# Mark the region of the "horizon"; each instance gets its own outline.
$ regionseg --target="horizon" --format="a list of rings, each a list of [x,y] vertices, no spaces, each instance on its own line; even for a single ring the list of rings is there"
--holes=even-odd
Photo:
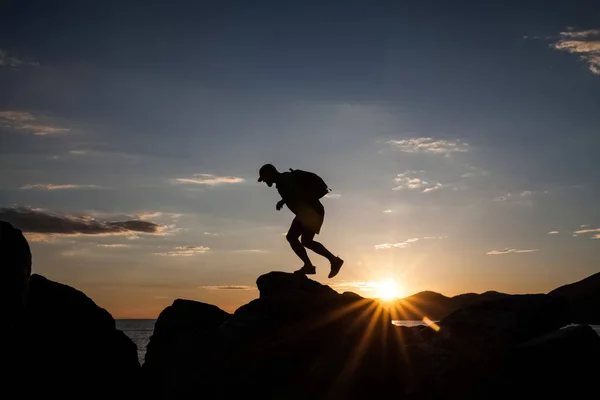
[[[31,246],[34,272],[82,291],[117,319],[154,319],[178,297],[213,304],[229,312],[258,297],[256,278],[270,271],[292,272],[302,266],[284,237],[294,215],[286,208],[276,212],[277,191],[257,182],[259,166],[271,162],[281,171],[300,168],[320,174],[333,191],[322,200],[326,218],[317,240],[346,261],[337,277],[328,280],[329,262],[308,250],[318,272],[308,277],[342,292],[352,291],[366,297],[405,297],[427,290],[450,297],[467,292],[544,293],[597,273],[600,256],[600,164],[598,160],[600,112],[600,6],[581,1],[560,1],[542,5],[533,1],[452,5],[440,0],[416,4],[389,2],[366,4],[332,1],[295,4],[270,1],[209,3],[131,1],[120,5],[67,1],[58,6],[42,1],[5,1],[0,19],[0,207],[0,218],[23,230]]]

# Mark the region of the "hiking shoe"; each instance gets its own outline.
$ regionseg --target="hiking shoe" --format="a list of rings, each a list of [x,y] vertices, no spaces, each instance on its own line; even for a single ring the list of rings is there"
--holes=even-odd
[[[316,267],[312,265],[304,265],[303,267],[298,270],[294,271],[294,273],[300,274],[311,275],[316,274]]]
[[[341,258],[337,257],[331,261],[331,270],[328,276],[328,278],[332,278],[336,276],[341,268],[344,262]]]

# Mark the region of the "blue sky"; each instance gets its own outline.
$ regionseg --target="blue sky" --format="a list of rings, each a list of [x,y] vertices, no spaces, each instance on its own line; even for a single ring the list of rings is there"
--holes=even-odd
[[[256,296],[255,278],[271,270],[292,271],[300,266],[283,237],[293,216],[287,209],[276,212],[277,192],[256,182],[258,167],[269,161],[282,170],[297,168],[318,172],[334,191],[325,199],[326,221],[319,239],[347,262],[335,280],[327,280],[328,263],[314,255],[318,281],[370,296],[373,284],[387,278],[395,280],[404,296],[427,288],[451,295],[469,291],[542,292],[597,272],[600,253],[599,167],[600,113],[600,8],[593,1],[447,2],[440,1],[408,2],[180,2],[78,2],[6,1],[0,19],[0,216],[26,231],[32,245],[35,271],[80,289],[118,317],[155,316],[177,296],[209,302],[231,310]]]

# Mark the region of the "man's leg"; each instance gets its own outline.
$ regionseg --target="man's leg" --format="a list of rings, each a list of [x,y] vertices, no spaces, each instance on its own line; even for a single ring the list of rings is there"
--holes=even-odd
[[[287,234],[286,238],[290,244],[291,247],[295,253],[304,263],[303,269],[305,268],[309,269],[310,268],[315,269],[312,267],[312,263],[307,254],[306,250],[302,244],[299,239],[303,232],[303,228],[300,222],[297,218],[294,218]]]
[[[331,261],[336,257],[319,242],[315,241],[314,240],[315,233],[310,231],[304,228],[301,233],[301,244],[305,247],[326,258]]]
[[[303,246],[310,249],[316,253],[326,258],[330,261],[331,266],[331,270],[328,276],[330,279],[337,275],[344,262],[342,259],[334,255],[320,243],[314,240],[315,233],[307,230],[303,228],[302,235],[302,242],[301,242]]]

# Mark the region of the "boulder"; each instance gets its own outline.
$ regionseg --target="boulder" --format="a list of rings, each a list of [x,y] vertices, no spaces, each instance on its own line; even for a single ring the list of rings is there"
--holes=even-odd
[[[589,325],[575,325],[554,331],[520,345],[513,353],[508,367],[510,387],[519,392],[521,396],[533,398],[557,398],[565,396],[572,397],[586,396],[597,391],[597,380],[600,375],[600,337]]]
[[[549,295],[555,297],[564,299],[568,303],[570,315],[569,322],[577,324],[585,324],[600,325],[600,272],[579,281],[559,287],[550,292]]]
[[[26,384],[28,395],[44,397],[77,398],[108,398],[117,392],[128,396],[134,394],[138,382],[140,370],[136,346],[123,332],[116,329],[114,320],[108,312],[97,305],[83,293],[69,286],[51,281],[40,275],[33,274],[30,279],[29,289],[25,311],[20,322],[15,325],[13,331],[4,337],[3,344],[6,356],[3,361],[11,366],[12,379],[10,383],[18,386],[30,381],[36,384]]]
[[[143,367],[144,377],[144,388],[149,390],[145,397],[156,398],[172,398],[181,386],[190,381],[197,381],[196,376],[208,376],[214,365],[210,364],[222,354],[222,350],[217,332],[217,328],[230,317],[230,314],[213,305],[190,300],[176,299],[171,306],[166,307],[160,314],[155,324],[153,333],[148,344]]]

